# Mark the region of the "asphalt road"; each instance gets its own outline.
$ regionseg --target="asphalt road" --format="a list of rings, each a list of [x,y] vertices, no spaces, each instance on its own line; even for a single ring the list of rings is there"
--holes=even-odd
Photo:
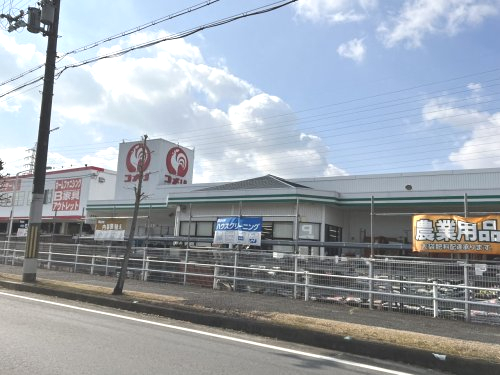
[[[74,302],[66,301],[24,293],[13,293],[0,290],[0,374],[20,375],[31,374],[43,375],[72,374],[123,374],[232,374],[334,374],[343,375],[366,374],[440,374],[438,372],[308,347],[301,346],[237,333],[197,326],[162,318],[136,314]]]

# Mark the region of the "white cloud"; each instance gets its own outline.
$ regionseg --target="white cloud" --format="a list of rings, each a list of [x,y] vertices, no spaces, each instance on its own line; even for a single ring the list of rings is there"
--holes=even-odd
[[[18,147],[14,148],[2,148],[0,151],[0,158],[3,162],[3,169],[0,173],[14,175],[19,172],[27,169],[25,165],[26,163],[27,151],[25,147]]]
[[[96,166],[112,170],[116,170],[117,166],[118,153],[118,149],[114,147],[108,147],[107,149],[99,150],[95,154],[91,155],[86,155],[80,159],[80,163],[86,164],[90,166]]]
[[[363,39],[354,39],[340,45],[337,50],[338,54],[343,57],[351,59],[356,62],[359,63],[363,61],[365,57],[366,52],[366,48],[364,44]]]
[[[360,0],[356,1],[348,0],[301,0],[295,4],[296,13],[298,17],[314,22],[325,22],[334,24],[338,23],[355,22],[364,20],[367,16],[367,11],[374,8],[378,2],[374,0]]]
[[[482,90],[482,85],[479,83],[469,83],[467,86],[468,89],[475,93],[476,93]]]
[[[488,114],[473,108],[461,108],[457,106],[452,106],[453,102],[456,102],[456,99],[449,99],[442,98],[432,100],[425,104],[422,111],[424,120],[428,122],[433,122],[438,121],[442,123],[447,123],[456,126],[473,126],[487,120]]]
[[[467,169],[474,168],[481,168],[500,167],[500,149],[497,147],[500,142],[500,112],[491,115],[484,113],[480,116],[486,119],[474,127],[469,139],[457,151],[453,152],[449,155],[449,160],[461,168]]]
[[[481,23],[485,18],[497,15],[499,12],[499,4],[498,0],[413,0],[411,1],[406,1],[399,14],[392,19],[389,23],[383,23],[378,27],[378,31],[384,43],[388,47],[393,47],[401,43],[410,48],[420,47],[424,38],[428,35],[433,34],[444,34],[452,36],[458,33],[464,29]]]
[[[37,52],[35,44],[17,44],[15,38],[4,32],[0,32],[0,70],[3,77],[15,77],[19,76],[19,72],[42,64],[45,58],[43,53]],[[18,112],[21,108],[23,103],[32,95],[28,88],[13,93],[6,96],[0,97],[0,111],[13,112]],[[43,77],[43,69],[39,69],[34,72],[22,78],[0,86],[0,96],[16,88],[27,81],[39,77]],[[1,79],[0,83],[4,83]]]
[[[138,137],[147,133],[151,139],[160,137],[195,149],[195,161],[194,178],[195,182],[235,180],[270,173],[285,177],[324,176],[332,173],[335,169],[324,156],[324,142],[313,135],[305,137],[296,129],[297,121],[293,115],[282,115],[293,111],[279,98],[262,92],[249,83],[234,75],[219,62],[217,67],[207,65],[199,49],[180,39],[172,48],[160,44],[142,51],[140,55],[131,54],[112,59],[106,59],[85,67],[66,71],[57,82],[57,90],[65,95],[55,96],[54,112],[65,125],[65,132],[70,132],[69,126],[75,127],[75,134],[86,134],[94,139],[103,138],[103,133],[116,132],[116,139]],[[66,165],[76,163],[94,165],[112,169],[116,168],[116,149],[109,149],[102,151],[78,156],[57,160],[56,164]],[[145,36],[138,35],[135,42],[122,43],[122,47],[141,40]]]
[[[431,126],[443,124],[449,126],[449,133],[452,134],[457,130],[456,134],[461,136],[455,138],[458,143],[457,148],[448,155],[448,160],[457,168],[462,168],[466,169],[477,168],[500,167],[500,149],[497,147],[500,142],[500,112],[494,113],[493,114],[473,108],[460,108],[451,106],[449,99],[443,99],[437,100],[433,100],[426,104],[423,109],[423,117],[425,121],[429,121]]]

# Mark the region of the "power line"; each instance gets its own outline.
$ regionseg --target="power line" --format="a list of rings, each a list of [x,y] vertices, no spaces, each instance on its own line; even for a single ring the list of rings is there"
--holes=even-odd
[[[62,68],[58,69],[57,77],[59,77],[62,73],[68,69],[74,68],[89,64],[100,60],[118,57],[139,49],[147,48],[166,41],[170,41],[184,38],[204,30],[224,25],[225,24],[233,22],[240,19],[271,12],[295,2],[299,0],[288,0],[284,1],[280,1],[235,15],[230,17],[228,17],[178,33],[140,44],[135,45],[125,49],[104,55],[82,61],[78,63],[67,65]]]
[[[67,65],[57,70],[56,78],[59,78],[65,70],[82,66],[104,59],[118,57],[138,49],[142,49],[167,41],[181,39],[207,29],[214,28],[244,18],[258,15],[270,12],[286,6],[299,0],[287,0],[273,3],[260,7],[229,17],[225,18],[175,34],[169,36],[133,46],[123,50],[89,59],[83,61],[78,63]],[[193,11],[214,3],[214,0],[209,2],[201,3],[195,8],[191,7],[170,16],[164,17],[165,20],[177,17],[182,14],[186,14]],[[1,86],[23,77],[32,72],[40,68],[45,65],[41,65],[0,84]],[[21,85],[5,93],[0,94],[0,98],[16,91],[36,82],[35,80]],[[88,45],[83,50],[89,49],[106,41],[106,40]],[[79,50],[74,50],[62,56],[59,60],[68,55],[76,52]],[[113,36],[109,41],[117,38],[120,36]],[[156,25],[160,21],[151,21]],[[134,31],[128,31],[127,33],[131,33]]]
[[[122,32],[118,34],[111,36],[65,53],[58,57],[57,62],[59,62],[64,58],[69,55],[89,50],[105,43],[143,30],[156,25],[190,13],[198,10],[213,4],[221,0],[207,0],[197,4],[152,21],[147,23]],[[0,83],[0,87],[24,77],[29,74],[43,68],[46,64],[41,64],[26,71],[4,82]]]
[[[103,44],[114,40],[120,38],[136,33],[145,29],[156,25],[173,19],[187,14],[211,5],[221,0],[208,0],[201,3],[199,3],[171,14],[149,22],[147,23],[122,32],[78,48],[71,51],[65,53],[61,56],[59,61],[65,57],[72,54],[76,54],[96,47]]]

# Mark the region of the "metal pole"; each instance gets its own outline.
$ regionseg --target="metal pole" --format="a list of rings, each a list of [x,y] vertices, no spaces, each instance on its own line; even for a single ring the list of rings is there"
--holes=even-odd
[[[60,0],[53,0],[54,10],[54,19],[53,24],[49,26],[47,33],[48,37],[44,80],[37,146],[34,170],[34,178],[27,239],[26,246],[25,257],[23,263],[23,274],[22,280],[25,282],[35,282],[37,269],[41,227],[47,160],[53,94],[56,58],[57,52],[58,29],[60,8]]]
[[[374,205],[374,198],[372,195],[371,199],[370,212],[370,257],[373,258],[374,256],[374,245],[373,247],[374,239],[373,227]]]
[[[294,256],[294,281],[293,294],[293,298],[296,299],[297,297],[297,290],[298,274],[297,276],[298,268],[298,256],[296,253]]]
[[[234,264],[233,271],[233,291],[236,291],[237,285],[236,286],[237,281],[237,277],[238,261],[238,252],[235,252]]]
[[[467,287],[469,286],[469,254],[465,254],[464,273],[464,283],[465,287],[464,292],[464,311],[465,315],[464,317],[466,322],[470,322],[470,304],[466,303],[470,300],[470,291]],[[464,217],[468,218],[468,200],[467,193],[464,193]]]
[[[295,222],[295,254],[299,254],[299,210],[299,200],[297,197],[296,203]]]
[[[373,282],[374,274],[373,269],[374,253],[374,237],[373,228],[374,206],[374,198],[372,195],[371,199],[370,212],[370,248],[369,271],[369,308],[371,311],[374,307],[373,294]]]
[[[437,285],[438,283],[437,281],[433,281],[433,316],[434,318],[438,318],[439,316],[438,297],[438,289]]]
[[[186,249],[189,249],[190,245],[191,226],[192,216],[192,205],[190,202],[189,209],[189,213],[188,230],[188,239]]]

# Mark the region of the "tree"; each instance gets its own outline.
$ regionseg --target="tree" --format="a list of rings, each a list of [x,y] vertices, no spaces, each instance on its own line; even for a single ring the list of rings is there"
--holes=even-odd
[[[146,145],[147,135],[144,135],[143,140],[143,151],[138,166],[138,170],[139,174],[137,186],[134,187],[135,197],[135,201],[133,215],[129,235],[127,241],[125,253],[123,258],[117,283],[112,293],[114,295],[123,295],[123,289],[128,267],[128,263],[134,242],[135,232],[140,204],[140,201],[144,198],[144,194],[142,192],[142,185],[144,174],[144,169],[146,158]]]

